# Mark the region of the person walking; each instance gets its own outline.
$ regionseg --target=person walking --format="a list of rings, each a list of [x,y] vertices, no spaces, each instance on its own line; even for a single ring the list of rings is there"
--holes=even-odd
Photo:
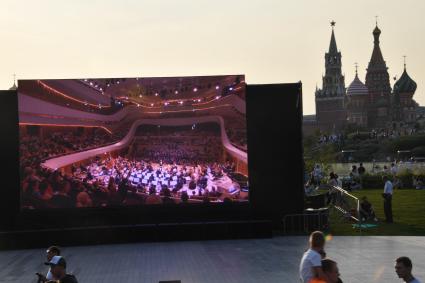
[[[325,238],[324,234],[320,231],[316,231],[311,234],[309,240],[309,249],[304,253],[300,263],[300,267],[299,270],[301,282],[306,283],[310,283],[314,279],[321,279],[327,281],[327,278],[322,269],[322,254],[324,254]]]

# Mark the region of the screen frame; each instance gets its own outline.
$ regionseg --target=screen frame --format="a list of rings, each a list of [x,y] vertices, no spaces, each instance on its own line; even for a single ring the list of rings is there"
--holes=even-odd
[[[296,97],[300,102],[297,106],[295,119],[301,124],[302,116],[301,83],[293,84],[255,85],[247,85],[246,92],[247,113],[246,117],[247,121],[248,161],[250,191],[248,202],[211,204],[169,205],[132,206],[80,208],[76,209],[20,210],[20,186],[18,167],[19,169],[19,147],[18,138],[19,134],[17,106],[17,91],[2,91],[2,121],[10,130],[10,139],[6,141],[9,154],[6,161],[15,166],[9,166],[8,175],[8,188],[7,197],[3,198],[1,202],[3,209],[0,210],[8,216],[2,218],[0,229],[39,229],[63,227],[87,227],[103,225],[130,225],[160,223],[183,223],[201,221],[205,222],[226,221],[241,221],[257,219],[274,219],[275,224],[281,216],[286,214],[284,205],[277,200],[270,203],[265,202],[265,195],[273,192],[271,188],[263,189],[261,178],[251,173],[254,161],[252,153],[259,150],[251,145],[251,140],[261,138],[253,136],[254,116],[250,113],[263,93],[269,92],[272,96],[277,91],[284,94],[288,97]],[[297,192],[293,201],[294,206],[286,212],[301,212],[303,208],[303,198]],[[300,157],[293,161],[302,164],[302,146],[301,144],[293,150]],[[302,185],[303,180],[294,180],[294,185]],[[283,200],[291,198],[291,193],[286,196],[280,194]],[[302,130],[300,126],[299,131],[299,141],[302,137]]]

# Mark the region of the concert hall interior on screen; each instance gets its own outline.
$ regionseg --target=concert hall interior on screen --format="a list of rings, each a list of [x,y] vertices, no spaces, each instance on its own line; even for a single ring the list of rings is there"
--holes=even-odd
[[[223,76],[85,79],[35,80],[20,80],[18,91],[20,149],[21,209],[54,209],[94,207],[198,204],[218,204],[226,202],[245,202],[249,200],[248,179],[246,108],[245,98],[246,88],[244,75],[227,75]]]

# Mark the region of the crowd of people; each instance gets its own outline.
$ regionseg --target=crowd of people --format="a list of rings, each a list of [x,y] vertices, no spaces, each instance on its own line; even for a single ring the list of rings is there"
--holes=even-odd
[[[339,187],[343,188],[349,191],[359,190],[363,188],[363,179],[366,174],[377,175],[390,175],[395,188],[400,188],[403,186],[402,182],[398,176],[399,170],[409,169],[405,162],[397,161],[399,162],[393,162],[387,165],[380,166],[373,162],[368,170],[362,163],[352,165],[350,170],[341,178],[335,172],[332,172],[327,179],[324,172],[320,164],[316,164],[313,169],[306,178],[305,187],[306,194],[310,194],[316,190],[317,188],[326,183],[326,179],[329,181],[336,177]],[[413,187],[419,190],[425,189],[424,181],[422,176],[412,176],[412,181]]]
[[[325,235],[320,231],[314,231],[309,238],[309,248],[303,255],[300,263],[299,272],[301,283],[342,283],[341,275],[336,261],[328,257],[324,249],[326,242]],[[403,282],[416,283],[421,283],[418,279],[413,276],[412,271],[412,261],[407,257],[403,256],[396,259],[394,268],[397,276],[403,280]]]
[[[189,166],[165,163],[161,162],[156,164],[142,161],[129,160],[123,157],[102,159],[98,157],[85,166],[72,166],[72,174],[64,174],[59,171],[53,171],[47,168],[26,166],[22,171],[22,207],[27,208],[62,208],[152,204],[171,203],[204,202],[226,202],[247,200],[248,196],[243,193],[238,183],[231,178],[234,169],[234,164],[227,162],[223,164],[214,163],[208,164],[196,164]]]
[[[337,261],[328,256],[325,250],[326,241],[326,237],[322,231],[315,231],[310,234],[309,241],[309,248],[304,252],[299,265],[299,280],[303,283],[342,283],[342,276]],[[50,246],[46,251],[46,260],[44,264],[49,267],[46,273],[37,272],[38,283],[51,283],[55,282],[68,283],[78,283],[77,279],[75,275],[67,272],[67,262],[63,256],[61,248],[57,246]],[[413,267],[412,260],[404,255],[395,259],[394,264],[394,269],[397,276],[405,282],[412,283],[420,283],[419,279],[414,276],[412,272]]]
[[[20,161],[21,167],[35,165],[39,164],[43,160],[74,152],[85,150],[98,147],[112,143],[118,140],[122,137],[120,135],[115,138],[101,129],[94,129],[92,134],[79,133],[76,131],[61,131],[45,134],[43,138],[38,135],[25,135],[20,137]]]
[[[137,129],[136,136],[125,157],[120,156],[116,158],[109,156],[96,157],[84,164],[72,165],[72,172],[66,174],[60,171],[54,171],[41,165],[44,160],[61,155],[106,145],[123,138],[131,125],[130,121],[111,135],[97,129],[91,134],[85,134],[81,131],[55,132],[45,135],[42,140],[39,135],[22,136],[20,146],[22,206],[26,208],[50,208],[90,207],[124,205],[137,205],[163,203],[244,201],[249,197],[241,190],[239,183],[233,176],[235,165],[229,161],[221,164],[223,151],[221,142],[219,125],[211,123],[179,128],[174,127],[142,126]]]
[[[223,151],[220,134],[220,129],[218,125],[212,124],[203,124],[196,126],[169,127],[145,126],[139,127],[136,133],[137,137],[134,142],[134,146],[137,148],[132,157],[154,163],[160,161],[170,164],[176,163],[180,165],[190,165],[200,163],[213,163],[221,159]]]
[[[235,131],[237,130],[228,129],[227,134],[232,144],[236,146],[238,148],[246,152],[247,150],[247,135],[246,130],[241,130]]]
[[[343,134],[339,133],[341,134],[324,134],[319,137],[317,142],[318,142],[319,145],[328,144],[338,144],[343,143],[344,139],[344,138]]]
[[[347,183],[344,187],[342,181],[336,173],[330,172],[327,183],[320,183],[323,179],[323,173],[318,163],[310,174],[310,178],[305,185],[305,191],[306,195],[312,195],[318,190],[320,186],[325,186],[328,190],[326,194],[326,205],[331,205],[336,206],[347,212],[350,217],[354,214],[355,218],[363,222],[371,220],[377,222],[378,220],[372,205],[364,195],[359,201],[359,208],[349,204],[343,188],[347,189],[349,191],[362,189],[362,179],[367,170],[365,168],[361,162],[359,166],[353,165],[348,178],[346,181]],[[393,223],[392,202],[392,198],[394,189],[398,184],[398,180],[396,177],[392,182],[387,175],[383,175],[382,179],[384,190],[382,194],[384,205],[385,223]],[[396,173],[395,166],[393,163],[390,171],[394,177]],[[415,186],[422,186],[421,180],[418,177]]]
[[[42,168],[40,164],[47,159],[74,152],[88,149],[108,144],[114,141],[110,135],[99,129],[94,129],[92,133],[87,135],[74,129],[73,131],[63,131],[44,134],[42,139],[39,135],[23,135],[20,139],[20,166],[22,206],[29,208],[50,206],[55,207],[81,206],[87,198],[83,194],[79,194],[82,189],[80,185],[76,184],[70,179],[58,172],[51,172]]]
[[[130,119],[122,121],[121,121],[110,126],[114,128],[114,129],[111,135],[111,139],[114,141],[118,141],[124,138],[128,133],[130,129],[134,122],[134,119]]]
[[[84,181],[86,183],[97,183],[105,188],[109,192],[113,192],[118,191],[124,198],[129,191],[138,196],[143,203],[148,204],[154,204],[151,198],[155,198],[158,203],[162,203],[159,198],[170,198],[165,201],[177,203],[186,202],[189,200],[201,200],[204,202],[218,202],[225,201],[240,200],[240,188],[238,184],[229,177],[234,170],[234,164],[228,162],[224,164],[213,163],[209,164],[201,163],[190,165],[181,165],[162,162],[158,163],[153,163],[142,161],[129,160],[125,158],[120,157],[118,158],[109,158],[102,160],[98,160],[83,168],[77,168],[74,172],[74,177]]]
[[[229,112],[220,114],[224,121],[225,129],[227,135],[230,141],[234,146],[243,151],[247,152],[247,131],[246,116],[233,108],[228,110]]]
[[[390,139],[399,137],[404,136],[408,136],[413,135],[418,133],[418,130],[414,128],[405,128],[397,129],[384,128],[380,129],[373,129],[368,132],[369,136],[369,139],[379,139],[377,140],[386,139]],[[346,137],[343,133],[333,133],[331,134],[324,134],[320,135],[317,141],[318,144],[324,144],[335,143],[333,144],[343,143]],[[365,132],[355,131],[353,137],[355,138],[356,136],[366,134]]]
[[[402,136],[406,136],[413,135],[419,132],[418,131],[418,130],[414,128],[403,128],[398,130],[390,129],[373,129],[370,133],[370,138],[373,139],[390,139],[397,138]]]
[[[170,163],[175,162],[179,164],[195,164],[196,162],[209,163],[219,160],[222,153],[221,141],[219,137],[209,136],[191,136],[173,137],[158,136],[154,137],[150,137],[143,140],[139,139],[134,142],[137,147],[137,150],[134,155],[140,159],[152,161],[162,160],[163,162]]]

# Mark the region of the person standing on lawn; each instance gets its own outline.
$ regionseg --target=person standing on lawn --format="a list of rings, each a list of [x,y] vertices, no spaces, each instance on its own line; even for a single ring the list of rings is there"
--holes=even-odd
[[[383,176],[383,180],[385,184],[384,187],[384,191],[382,195],[384,199],[384,211],[387,223],[393,223],[392,204],[393,185],[391,181],[389,180],[387,176]]]

